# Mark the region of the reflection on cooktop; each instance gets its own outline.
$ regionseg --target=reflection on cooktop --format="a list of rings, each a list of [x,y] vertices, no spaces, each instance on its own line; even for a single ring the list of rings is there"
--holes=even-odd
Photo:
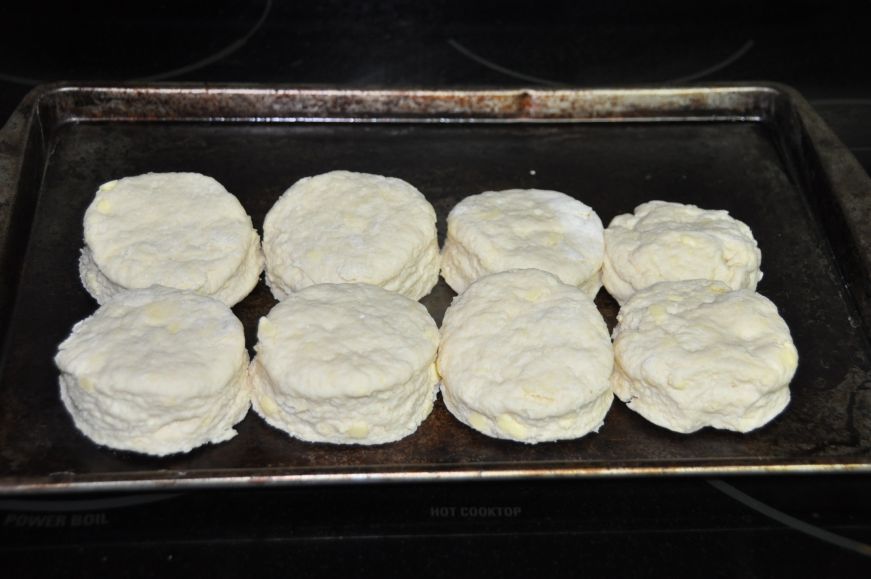
[[[766,3],[764,8],[746,0],[708,2],[703,9],[687,0],[672,0],[651,5],[623,0],[605,5],[544,1],[531,10],[525,2],[466,3],[444,0],[422,4],[404,0],[369,2],[356,5],[333,0],[309,3],[274,0],[215,0],[206,11],[198,2],[149,3],[147,10],[123,9],[112,3],[92,2],[50,9],[29,5],[2,7],[4,22],[15,22],[0,39],[4,61],[0,68],[0,82],[26,87],[43,80],[191,80],[314,83],[366,85],[540,85],[601,86],[747,80],[770,80],[788,83],[813,96],[829,90],[855,95],[871,86],[863,61],[871,43],[849,2]]]

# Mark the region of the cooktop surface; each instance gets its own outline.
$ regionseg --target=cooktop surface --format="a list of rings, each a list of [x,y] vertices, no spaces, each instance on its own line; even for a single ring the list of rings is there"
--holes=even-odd
[[[558,576],[592,572],[614,575],[693,577],[868,577],[871,566],[871,476],[847,475],[723,478],[652,478],[409,485],[338,486],[248,490],[0,497],[0,550],[9,576],[181,576],[206,570],[214,576],[257,574],[424,576],[484,574],[488,576]],[[805,96],[867,170],[871,172],[871,81],[866,62],[871,46],[865,22],[851,3],[715,1],[702,6],[688,1],[587,3],[451,2],[378,1],[362,3],[217,0],[207,5],[188,2],[133,3],[123,10],[114,3],[91,2],[54,9],[30,5],[0,7],[5,30],[0,39],[0,114],[4,120],[33,85],[55,81],[184,81],[276,83],[341,87],[602,87],[774,80],[794,87]]]

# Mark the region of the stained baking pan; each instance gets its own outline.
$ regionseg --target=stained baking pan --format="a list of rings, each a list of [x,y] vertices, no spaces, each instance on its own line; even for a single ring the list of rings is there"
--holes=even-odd
[[[0,492],[18,492],[492,478],[860,471],[871,471],[870,303],[871,181],[800,95],[785,86],[767,85],[628,90],[396,91],[334,90],[247,86],[59,86],[41,87],[28,96],[4,127],[0,141],[0,318],[4,327],[0,376]],[[442,237],[448,211],[464,196],[490,189],[543,188],[564,191],[595,207],[605,222],[647,200],[663,199],[725,209],[751,226],[762,250],[765,276],[758,289],[776,303],[791,328],[800,355],[791,404],[781,416],[759,430],[745,435],[708,429],[686,436],[655,427],[616,401],[601,431],[578,440],[531,446],[486,438],[452,419],[440,401],[417,433],[397,443],[371,447],[300,443],[269,427],[252,412],[238,427],[239,435],[230,442],[160,459],[98,447],[77,432],[60,402],[53,354],[74,323],[95,311],[95,304],[82,288],[76,271],[84,211],[101,182],[151,171],[195,171],[213,176],[239,197],[259,228],[273,201],[298,178],[339,168],[402,177],[420,188],[436,207]],[[246,326],[249,347],[253,345],[256,320],[274,304],[263,283],[234,310]],[[443,281],[424,302],[438,322],[453,295]],[[596,302],[611,325],[617,304],[603,291]]]

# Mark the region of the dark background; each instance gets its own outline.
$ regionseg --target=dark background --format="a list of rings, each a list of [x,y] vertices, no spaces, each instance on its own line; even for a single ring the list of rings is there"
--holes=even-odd
[[[0,557],[7,576],[176,576],[187,575],[410,576],[575,576],[856,577],[871,576],[867,544],[871,542],[871,476],[843,475],[730,478],[723,483],[700,478],[408,485],[188,492],[177,494],[20,498],[0,496]],[[4,5],[0,10],[0,118],[5,119],[31,87],[41,82],[151,80],[282,83],[344,87],[600,87],[705,83],[727,81],[777,81],[799,89],[867,169],[871,166],[871,45],[864,2],[635,1],[589,2],[237,1],[217,0],[210,2],[82,2],[65,5]]]

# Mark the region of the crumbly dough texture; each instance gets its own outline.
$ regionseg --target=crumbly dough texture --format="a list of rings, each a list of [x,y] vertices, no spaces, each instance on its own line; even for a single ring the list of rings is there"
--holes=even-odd
[[[565,283],[579,287],[592,298],[602,286],[600,274],[604,251],[603,225],[594,209],[571,197],[557,191],[512,189],[486,192],[465,198],[452,209],[447,220],[447,236],[443,252],[442,275],[455,292],[461,293],[474,281],[488,274],[515,269],[536,268],[552,273]]]
[[[529,269],[498,273],[481,278],[456,298],[446,312],[441,330],[438,365],[442,380],[442,396],[449,411],[463,423],[489,436],[531,443],[580,437],[600,427],[613,399],[609,379],[613,365],[613,353],[606,325],[592,300],[581,289],[563,283],[551,273]]]
[[[400,179],[376,175],[343,171],[335,171],[301,179],[288,189],[268,212],[264,222],[264,249],[267,265],[266,280],[276,299],[283,299],[293,292],[318,283],[366,283],[380,286],[416,300],[428,294],[437,282],[440,259],[435,223],[436,217],[433,207],[415,187]]]
[[[303,440],[347,444],[378,444],[398,440],[413,433],[432,410],[438,383],[435,361],[439,335],[437,326],[423,306],[402,295],[369,284],[318,284],[291,294],[261,319],[258,328],[257,354],[251,366],[254,410],[269,424]]]
[[[104,303],[120,291],[159,285],[212,296],[230,306],[240,301],[255,287],[263,268],[263,259],[258,235],[239,201],[214,179],[197,173],[150,173],[102,184],[84,215],[84,244],[79,263],[80,276],[84,286],[99,303]]]
[[[755,289],[762,276],[760,269],[761,253],[749,227],[723,210],[707,210],[691,205],[660,201],[652,201],[638,206],[632,214],[623,214],[614,218],[605,231],[605,253],[602,275],[605,288],[621,304],[637,291],[661,281],[676,281],[692,279],[706,279],[723,281],[732,289]]]
[[[631,408],[653,423],[677,432],[690,433],[707,426],[743,432],[758,428],[779,414],[790,401],[789,383],[797,368],[798,356],[788,328],[772,302],[751,290],[732,291],[723,281],[690,280],[679,282],[661,282],[637,293],[620,309],[613,336],[616,361],[612,381],[615,394]]]
[[[233,426],[245,416],[250,404],[247,374],[248,360],[242,325],[224,303],[194,293],[155,286],[151,288],[121,292],[108,301],[91,316],[75,325],[70,336],[60,345],[55,362],[60,371],[60,396],[79,430],[95,442],[113,448],[160,456],[187,451],[204,444],[222,442],[236,436]]]

